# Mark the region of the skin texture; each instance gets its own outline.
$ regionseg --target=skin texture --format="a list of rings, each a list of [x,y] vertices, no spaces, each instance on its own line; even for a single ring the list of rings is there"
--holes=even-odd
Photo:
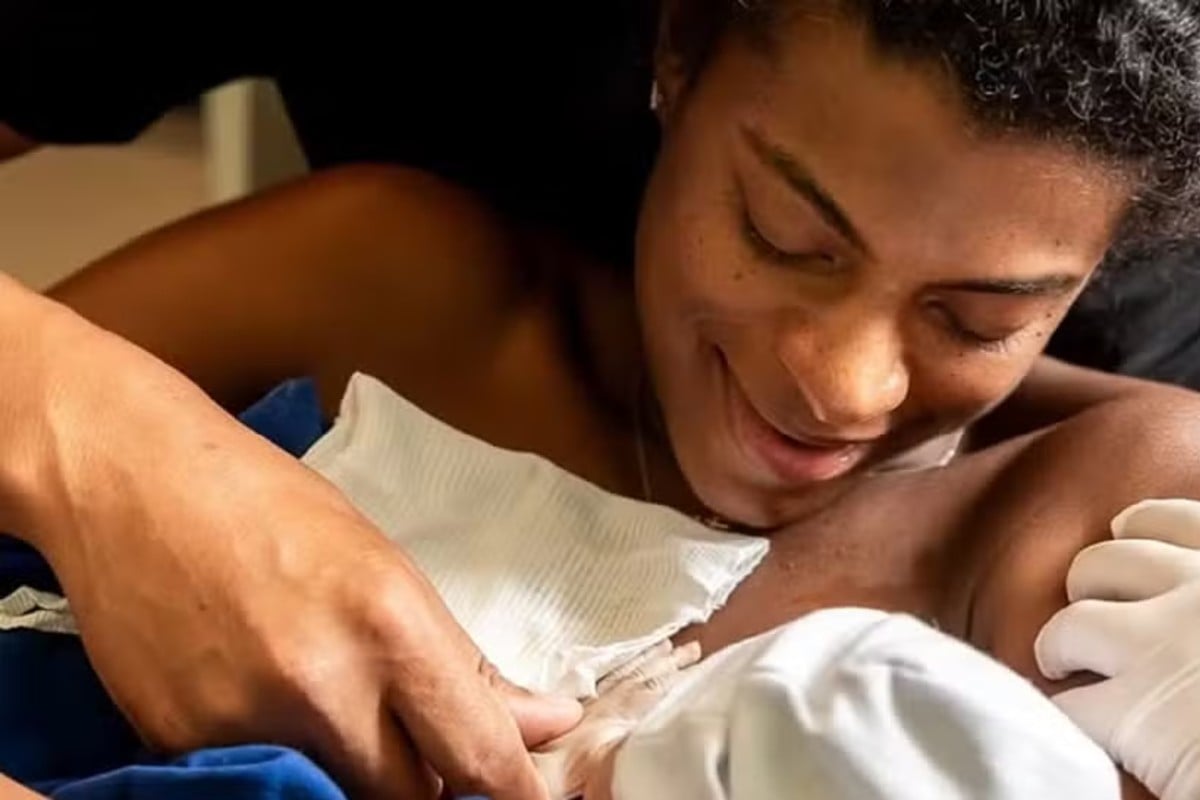
[[[467,193],[408,170],[356,169],[330,173],[191,220],[137,242],[55,290],[54,297],[172,363],[229,408],[244,404],[285,376],[314,374],[331,411],[352,370],[372,373],[448,423],[501,446],[533,451],[611,491],[642,497],[637,441],[644,440],[652,499],[689,512],[711,509],[740,524],[771,529],[772,555],[710,623],[689,633],[709,652],[817,607],[854,604],[913,612],[980,646],[1034,680],[1031,642],[1041,624],[1065,602],[1062,579],[1075,552],[1106,535],[1106,521],[1124,505],[1150,494],[1195,495],[1196,405],[1190,394],[1036,361],[1042,346],[1104,251],[1129,192],[1113,171],[1051,144],[985,136],[967,126],[950,86],[937,73],[877,59],[851,23],[798,21],[773,61],[732,40],[687,93],[663,63],[665,147],[648,191],[639,232],[636,277],[582,259],[563,243],[510,227]],[[868,467],[927,436],[977,419],[1005,399],[1007,440],[933,472],[871,475]],[[783,477],[744,433],[754,417],[796,437],[867,440],[820,482]],[[858,233],[848,238],[763,161],[747,131],[804,165]],[[760,239],[748,237],[736,210],[743,189]],[[1051,286],[1041,293],[997,293],[994,283]],[[328,672],[305,688],[315,695],[327,689]],[[768,256],[766,238],[796,258]],[[747,399],[740,416],[728,410],[739,393]]]

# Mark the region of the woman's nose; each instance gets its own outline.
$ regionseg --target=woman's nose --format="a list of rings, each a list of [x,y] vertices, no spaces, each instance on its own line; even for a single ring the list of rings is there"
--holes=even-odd
[[[854,320],[832,317],[825,320],[809,319],[784,331],[778,342],[778,357],[789,373],[818,421],[834,430],[862,427],[886,417],[902,405],[909,392],[909,376],[899,334],[888,320]]]

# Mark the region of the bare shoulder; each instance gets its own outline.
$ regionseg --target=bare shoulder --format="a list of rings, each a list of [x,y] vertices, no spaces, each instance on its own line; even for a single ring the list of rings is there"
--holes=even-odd
[[[90,318],[173,362],[216,395],[239,401],[247,384],[268,381],[299,371],[332,377],[388,363],[412,375],[435,360],[483,358],[521,311],[533,281],[517,233],[471,193],[428,174],[396,167],[366,166],[331,170],[230,205],[209,210],[154,232],[118,250],[52,291],[52,295]]]
[[[968,638],[1045,689],[1057,689],[1038,674],[1032,644],[1045,621],[1066,604],[1065,579],[1072,560],[1084,547],[1109,537],[1109,520],[1125,507],[1147,497],[1200,495],[1200,415],[1196,399],[1188,394],[1165,389],[1139,398],[1107,404],[1083,413],[1041,435],[1009,444],[1009,457],[1000,463],[977,493],[962,523],[970,549],[964,551],[963,568],[972,574],[967,586]]]

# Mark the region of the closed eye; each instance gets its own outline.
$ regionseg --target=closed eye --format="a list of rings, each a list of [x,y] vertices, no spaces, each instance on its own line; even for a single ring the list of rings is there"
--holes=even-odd
[[[945,304],[937,301],[931,301],[926,305],[936,317],[941,328],[958,343],[987,352],[1003,352],[1019,330],[1011,330],[998,333],[982,332],[963,321],[961,317]]]
[[[774,264],[791,267],[801,266],[810,270],[815,268],[824,273],[837,267],[836,259],[826,253],[818,252],[789,252],[776,245],[755,223],[746,202],[739,202],[738,213],[740,220],[740,227],[743,239],[757,256]]]

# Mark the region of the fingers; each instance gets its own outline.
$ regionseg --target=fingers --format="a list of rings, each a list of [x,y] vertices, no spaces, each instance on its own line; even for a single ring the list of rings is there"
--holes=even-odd
[[[657,674],[648,677],[640,684],[641,688],[652,695],[656,702],[669,692],[683,679],[684,671],[674,669]],[[644,708],[639,709],[639,716],[648,711],[651,706],[647,704]]]
[[[646,664],[669,655],[673,649],[671,641],[666,639],[643,651],[629,661],[606,674],[597,684],[597,693],[602,695],[613,686],[633,675]]]
[[[378,662],[384,665],[383,681],[387,703],[410,736],[416,750],[456,795],[485,795],[493,800],[547,800],[546,788],[534,768],[518,723],[506,704],[506,694],[519,698],[516,704],[522,714],[532,708],[524,722],[531,728],[569,728],[580,715],[578,704],[571,700],[532,698],[503,681],[485,660],[418,569],[406,563],[409,582],[372,597],[369,608]]]
[[[1200,548],[1200,502],[1183,499],[1168,499],[1164,500],[1146,500],[1129,507],[1112,520],[1111,529],[1115,539],[1152,539],[1188,548]]]
[[[617,753],[620,748],[612,748],[596,767],[587,781],[583,796],[584,800],[613,800],[612,789],[612,783]]]
[[[539,695],[510,683],[498,674],[492,682],[518,726],[523,742],[527,748],[534,748],[569,731],[579,722],[583,714],[582,705],[573,698],[553,695]]]
[[[1190,643],[1190,639],[1179,634],[1189,629],[1200,601],[1200,582],[1192,582],[1152,598],[1136,602],[1119,602],[1096,600],[1082,600],[1071,604],[1052,617],[1041,630],[1034,644],[1035,654],[1040,670],[1048,679],[1059,679],[1074,671],[1088,671],[1107,676],[1119,674],[1164,642]]]
[[[1128,539],[1102,542],[1091,546],[1077,554],[1068,573],[1067,588],[1069,599],[1073,602],[1084,599],[1109,600],[1143,600],[1163,594],[1187,582],[1200,577],[1200,551],[1148,539]]]
[[[568,733],[544,745],[535,757],[539,771],[558,796],[576,796],[592,779],[599,763],[607,760],[639,722],[681,678],[683,669],[698,662],[701,650],[697,642],[677,649],[666,640],[646,650],[606,676],[601,683],[599,697],[588,703],[582,722]]]
[[[701,655],[700,643],[693,641],[679,648],[674,649],[670,655],[646,665],[641,672],[640,679],[644,686],[660,695],[666,694],[682,677],[685,669],[699,662]]]
[[[1071,604],[1054,615],[1041,630],[1034,644],[1035,657],[1040,671],[1049,680],[1059,680],[1074,672],[1089,671],[1105,676],[1116,675],[1139,650],[1136,605],[1097,600],[1084,600]]]
[[[380,757],[377,773],[377,782],[370,797],[404,800],[411,798],[436,798],[440,793],[443,782],[421,758],[388,709],[382,709],[379,727]]]
[[[381,707],[373,724],[356,725],[354,730],[342,730],[332,734],[335,739],[329,751],[322,754],[331,772],[345,784],[350,796],[381,800],[431,800],[439,795],[440,782],[429,767],[419,757],[388,708]]]
[[[611,684],[604,693],[589,705],[580,729],[606,721],[622,731],[622,737],[655,706],[683,677],[685,669],[696,663],[700,656],[699,643],[691,643],[649,660],[643,661],[640,666],[627,672],[624,677]]]
[[[450,789],[460,795],[483,794],[494,800],[548,800],[545,787],[533,766],[519,729],[497,690],[473,668],[467,668],[452,658],[442,661],[434,657],[408,666],[407,673],[393,684],[390,700],[419,750]]]
[[[615,670],[600,681],[597,687],[598,694],[603,695],[620,685],[628,683],[641,683],[650,685],[667,676],[675,674],[699,661],[701,656],[701,649],[698,642],[691,642],[679,648],[674,648],[669,640],[646,651],[627,664]]]

